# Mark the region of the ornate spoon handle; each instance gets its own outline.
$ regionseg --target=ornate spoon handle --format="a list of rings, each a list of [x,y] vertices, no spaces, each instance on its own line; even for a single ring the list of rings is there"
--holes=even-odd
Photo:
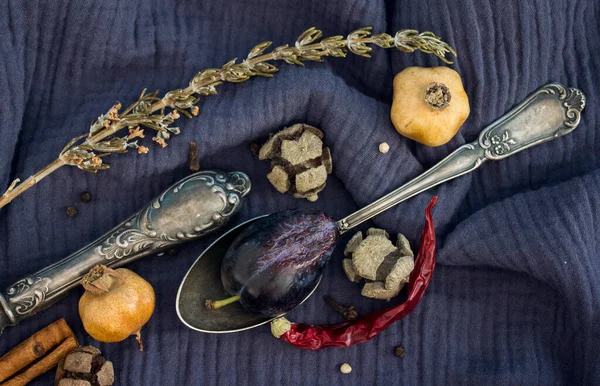
[[[57,301],[78,284],[83,275],[96,265],[101,264],[115,268],[148,255],[156,253],[188,241],[197,239],[221,227],[241,208],[243,198],[250,190],[251,185],[248,176],[240,172],[227,173],[208,170],[191,175],[172,186],[148,204],[144,208],[92,243],[62,260],[16,282],[0,295],[0,332],[6,325],[14,325]]]
[[[539,89],[501,118],[490,125],[480,133],[478,140],[460,147],[429,170],[378,200],[337,222],[340,234],[396,205],[430,188],[474,170],[488,160],[500,160],[535,145],[560,137],[573,131],[579,123],[581,112],[585,106],[585,97],[580,90],[573,88],[568,89],[559,84],[551,83]]]

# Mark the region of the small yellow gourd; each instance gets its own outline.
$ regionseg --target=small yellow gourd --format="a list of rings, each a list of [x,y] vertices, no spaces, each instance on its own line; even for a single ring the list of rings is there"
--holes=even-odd
[[[391,113],[391,120],[398,133],[427,146],[439,146],[448,142],[458,131],[469,115],[470,110],[468,97],[464,89],[460,75],[455,71],[447,67],[409,67],[396,75],[394,79],[394,92]]]

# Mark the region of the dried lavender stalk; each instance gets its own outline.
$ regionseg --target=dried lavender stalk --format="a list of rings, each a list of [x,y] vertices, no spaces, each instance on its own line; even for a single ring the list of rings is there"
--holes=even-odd
[[[12,182],[6,192],[0,198],[0,209],[6,205],[19,195],[59,168],[65,165],[75,166],[83,170],[93,172],[110,168],[101,158],[109,154],[126,152],[131,148],[137,149],[139,154],[147,153],[150,149],[139,144],[137,139],[146,137],[141,127],[157,131],[152,140],[164,148],[171,134],[179,135],[180,129],[171,125],[183,114],[190,118],[198,115],[199,111],[197,104],[200,96],[217,94],[216,87],[224,82],[240,83],[254,76],[272,77],[279,69],[268,61],[282,60],[289,64],[303,65],[304,61],[321,61],[325,56],[345,57],[348,52],[369,58],[371,49],[367,44],[373,44],[383,48],[396,48],[404,52],[412,52],[416,50],[435,55],[446,63],[452,63],[445,58],[446,54],[456,55],[455,50],[431,32],[420,33],[415,30],[400,30],[393,36],[384,33],[375,35],[371,35],[371,27],[365,27],[351,32],[347,37],[335,36],[322,39],[322,31],[311,27],[300,36],[293,47],[287,45],[279,46],[269,53],[263,53],[273,42],[267,41],[259,44],[252,49],[245,60],[239,63],[234,59],[220,68],[211,68],[200,71],[190,82],[186,88],[169,91],[162,98],[158,98],[158,91],[147,93],[145,88],[137,101],[122,111],[119,103],[102,115],[90,126],[89,133],[71,140],[63,149],[56,160],[21,183],[19,178]],[[128,134],[121,136],[115,135],[123,129],[128,129]]]

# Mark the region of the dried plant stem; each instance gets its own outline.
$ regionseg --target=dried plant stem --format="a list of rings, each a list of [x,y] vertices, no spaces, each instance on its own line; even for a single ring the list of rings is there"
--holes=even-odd
[[[90,125],[89,134],[71,140],[63,149],[58,158],[46,167],[20,184],[17,178],[0,199],[0,209],[16,197],[59,168],[65,165],[75,166],[83,170],[93,172],[109,168],[100,158],[106,155],[126,152],[130,148],[137,149],[139,154],[147,153],[149,149],[138,144],[136,138],[145,138],[144,132],[140,126],[158,132],[151,139],[164,148],[170,136],[179,134],[179,128],[171,126],[182,114],[190,118],[198,115],[199,109],[197,105],[200,96],[204,96],[217,94],[216,87],[225,82],[238,83],[243,82],[255,76],[271,77],[279,70],[269,61],[284,61],[289,64],[303,65],[305,61],[322,61],[325,56],[345,57],[348,52],[369,58],[372,48],[367,45],[371,44],[384,48],[394,47],[403,52],[421,51],[436,56],[446,63],[452,63],[446,59],[446,54],[457,55],[453,48],[430,32],[419,32],[415,30],[400,30],[394,36],[383,33],[375,35],[371,35],[371,27],[366,27],[353,31],[345,38],[341,36],[334,36],[322,39],[322,32],[312,27],[305,31],[297,40],[294,46],[285,45],[277,47],[270,53],[263,53],[273,42],[263,42],[252,48],[246,59],[237,64],[235,59],[218,68],[211,68],[198,72],[186,88],[169,91],[162,98],[158,98],[158,91],[150,93],[143,90],[138,100],[120,113],[121,106],[119,102]],[[114,136],[123,129],[129,129],[129,134],[122,137]]]
[[[17,185],[10,185],[14,188],[9,188],[0,199],[0,208],[4,207],[9,203],[15,198],[33,186],[45,177],[49,175],[56,170],[67,164],[60,158],[58,158],[41,170],[35,174],[31,176],[21,183]]]

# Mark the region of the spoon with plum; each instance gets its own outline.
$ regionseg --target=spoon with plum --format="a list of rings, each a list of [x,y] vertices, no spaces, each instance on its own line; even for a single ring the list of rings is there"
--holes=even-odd
[[[191,268],[181,284],[177,298],[177,312],[183,323],[195,330],[216,333],[240,331],[261,325],[292,310],[308,298],[318,285],[340,235],[390,208],[432,187],[475,170],[488,160],[500,160],[533,146],[560,137],[573,131],[579,123],[581,112],[585,105],[585,98],[580,90],[549,83],[535,92],[519,105],[483,130],[475,141],[461,146],[429,170],[399,188],[352,214],[338,221],[320,211],[304,211],[296,209],[258,217],[242,223],[223,235],[204,251]]]

